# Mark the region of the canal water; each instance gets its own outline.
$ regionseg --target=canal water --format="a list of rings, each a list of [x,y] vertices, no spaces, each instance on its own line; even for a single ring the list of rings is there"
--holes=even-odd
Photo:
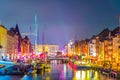
[[[7,75],[0,75],[0,80],[115,80],[117,79],[110,78],[106,76],[101,74],[100,72],[92,70],[77,70],[73,69],[70,65],[66,64],[56,63],[56,61],[53,61],[51,64],[51,68],[46,70],[47,71],[41,71],[41,73],[39,74],[35,74],[27,76],[29,75],[25,75],[21,76]]]

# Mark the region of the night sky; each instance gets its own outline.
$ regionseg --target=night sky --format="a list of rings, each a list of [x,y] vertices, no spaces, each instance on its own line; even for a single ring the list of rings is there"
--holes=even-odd
[[[39,30],[38,34],[39,34],[38,42],[41,43],[42,43],[42,34],[43,30],[45,34],[45,41],[43,42],[50,44],[57,44],[61,46],[59,47],[63,47],[66,43],[68,43],[70,39],[72,40],[79,39],[83,39],[93,37],[91,36],[97,34],[100,32],[105,28],[107,28],[107,27],[111,29],[117,28],[119,24],[119,20],[118,16],[120,15],[120,0],[0,0],[0,20],[2,24],[3,25],[8,29],[12,28],[10,27],[15,27],[16,24],[18,24],[21,33],[24,32],[33,32],[34,28],[34,16],[37,15],[37,21],[39,29],[37,30]],[[34,36],[31,36],[30,40],[31,39],[32,43],[34,42],[34,38],[32,38]],[[31,31],[30,31],[30,27],[31,27]]]

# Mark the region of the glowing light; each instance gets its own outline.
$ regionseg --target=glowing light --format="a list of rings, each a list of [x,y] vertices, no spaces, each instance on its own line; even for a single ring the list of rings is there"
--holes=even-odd
[[[40,53],[40,58],[44,58],[46,56],[43,52],[41,55]]]
[[[86,78],[85,77],[85,71],[82,71],[82,79]]]
[[[80,63],[85,64],[85,62],[83,61]]]
[[[48,46],[45,46],[45,51],[48,52],[49,48]]]
[[[94,58],[96,55],[96,53],[93,53]]]
[[[65,55],[65,53],[62,49],[62,55]]]

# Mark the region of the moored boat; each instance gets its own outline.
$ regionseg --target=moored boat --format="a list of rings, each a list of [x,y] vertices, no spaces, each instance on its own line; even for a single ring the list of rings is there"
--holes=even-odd
[[[0,68],[0,75],[20,75],[24,74],[20,69],[18,65],[16,65],[12,62],[0,62],[0,65],[4,66]]]

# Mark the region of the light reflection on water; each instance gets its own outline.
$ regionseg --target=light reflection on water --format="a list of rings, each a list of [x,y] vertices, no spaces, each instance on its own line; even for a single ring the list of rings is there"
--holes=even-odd
[[[0,80],[21,80],[21,79],[23,76],[9,75],[0,75]]]
[[[0,80],[115,80],[117,79],[112,79],[107,77],[96,71],[92,70],[75,70],[71,68],[68,64],[64,64],[56,63],[56,60],[54,64],[53,62],[51,65],[51,69],[46,70],[46,72],[43,71],[39,74],[30,75],[18,76],[7,76],[9,75],[4,76],[0,76]]]

